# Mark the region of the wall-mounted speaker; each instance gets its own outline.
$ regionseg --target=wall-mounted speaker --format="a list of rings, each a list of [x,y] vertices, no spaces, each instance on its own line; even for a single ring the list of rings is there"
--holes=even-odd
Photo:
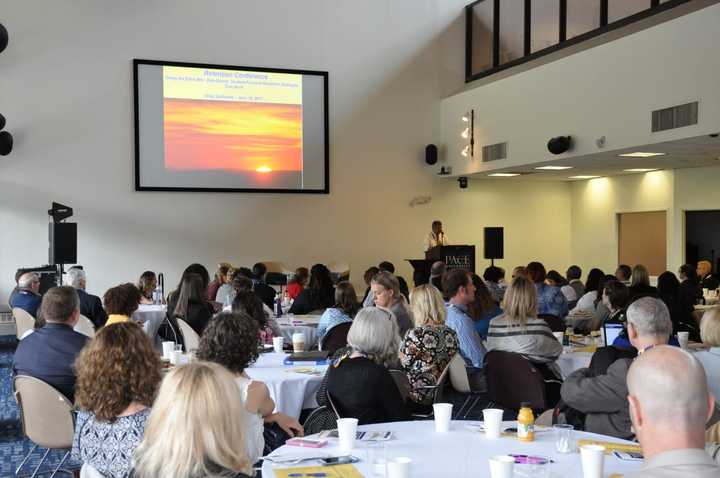
[[[547,146],[548,150],[553,154],[561,154],[567,151],[571,148],[572,143],[571,136],[561,136],[552,138],[548,141]]]
[[[0,131],[0,155],[4,156],[9,154],[12,150],[13,144],[13,137],[9,132],[5,131]]]
[[[5,50],[6,46],[7,48],[9,38],[8,33],[5,27],[1,24],[0,25],[0,53]]]
[[[504,227],[484,227],[484,259],[502,259],[504,256]]]
[[[49,223],[49,264],[75,264],[77,261],[77,223]]]
[[[433,144],[428,144],[425,149],[425,162],[429,165],[433,165],[437,163],[438,159],[438,150],[437,146]]]

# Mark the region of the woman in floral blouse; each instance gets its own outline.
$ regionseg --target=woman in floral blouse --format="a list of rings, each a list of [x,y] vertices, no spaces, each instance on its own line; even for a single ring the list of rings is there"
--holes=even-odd
[[[442,296],[435,287],[426,284],[415,288],[410,295],[410,303],[414,320],[415,328],[408,331],[401,345],[399,355],[402,368],[406,373],[411,384],[410,399],[412,403],[407,406],[420,408],[432,405],[433,393],[421,387],[428,386],[434,386],[445,368],[453,357],[459,350],[459,343],[456,333],[445,325],[446,311]]]

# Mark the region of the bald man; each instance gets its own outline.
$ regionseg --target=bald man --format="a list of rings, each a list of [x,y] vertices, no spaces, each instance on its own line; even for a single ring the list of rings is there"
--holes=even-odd
[[[41,302],[41,296],[39,295],[40,283],[40,277],[37,273],[29,272],[21,275],[18,280],[18,285],[17,292],[11,297],[10,304],[10,308],[20,308],[26,311],[35,318]]]
[[[706,288],[712,290],[717,290],[720,286],[720,282],[712,273],[712,265],[710,261],[702,260],[698,262],[696,270],[699,282],[702,288]]]
[[[640,356],[631,366],[627,378],[629,407],[634,431],[642,447],[645,460],[642,470],[630,477],[637,478],[678,478],[682,477],[707,478],[720,476],[720,469],[705,451],[705,424],[713,412],[714,398],[708,391],[707,381],[703,366],[687,352],[673,346],[657,346]]]

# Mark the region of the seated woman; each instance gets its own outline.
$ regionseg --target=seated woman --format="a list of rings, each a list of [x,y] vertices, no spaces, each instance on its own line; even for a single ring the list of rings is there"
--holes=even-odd
[[[373,305],[371,293],[372,293],[370,285],[372,279],[380,270],[377,266],[372,266],[366,270],[363,275],[363,279],[366,285],[366,289],[362,301],[360,301],[363,307]]]
[[[300,267],[295,270],[292,280],[287,284],[287,289],[288,295],[291,299],[295,300],[300,293],[304,290],[310,275],[309,270],[305,267]]]
[[[557,270],[550,270],[547,274],[546,281],[545,279],[546,284],[555,287],[559,287],[568,302],[568,307],[571,309],[575,307],[579,298],[576,293],[574,288],[570,286],[566,278],[564,278]]]
[[[317,336],[319,341],[334,327],[342,323],[352,322],[354,316],[360,308],[354,288],[350,282],[342,282],[335,288],[335,303],[334,307],[326,309],[320,319],[317,329]]]
[[[664,302],[670,311],[670,315],[673,325],[673,334],[675,335],[680,331],[686,331],[690,333],[690,340],[697,341],[701,338],[693,318],[694,306],[694,302],[688,302],[687,297],[682,294],[680,287],[680,283],[675,275],[672,272],[666,271],[658,276],[657,287],[660,299]]]
[[[483,278],[490,294],[498,305],[502,303],[506,287],[505,282],[505,272],[502,268],[492,265],[484,269]]]
[[[141,294],[141,304],[149,305],[154,303],[154,299],[153,294],[157,286],[157,277],[155,273],[151,271],[144,271],[141,275],[138,281],[137,287]]]
[[[537,364],[548,364],[555,373],[554,361],[562,354],[563,346],[555,337],[545,321],[537,317],[537,295],[535,287],[528,279],[519,277],[514,279],[506,291],[504,314],[491,320],[488,334],[487,347],[488,352],[492,350],[501,350],[521,354],[531,361]]]
[[[710,347],[708,350],[692,353],[703,365],[706,371],[709,390],[716,397],[720,397],[720,308],[715,307],[706,311],[703,315],[700,325],[700,334],[703,344]]]
[[[315,264],[311,269],[309,286],[302,291],[297,297],[290,308],[289,313],[294,314],[303,315],[319,309],[325,309],[334,305],[334,289],[330,271],[324,264]]]
[[[445,325],[446,310],[442,295],[434,286],[427,284],[415,288],[410,294],[410,304],[415,327],[409,330],[401,343],[399,352],[400,364],[407,375],[411,387],[408,406],[417,410],[432,405],[433,394],[421,387],[436,385],[438,379],[455,354],[459,352],[459,342],[456,332]]]
[[[408,305],[404,297],[400,291],[400,285],[398,279],[391,273],[385,271],[381,271],[371,279],[371,288],[374,299],[374,304],[378,307],[388,308],[395,316],[399,329],[400,337],[404,337],[405,333],[414,326],[407,307]]]
[[[263,309],[263,304],[253,291],[242,291],[237,293],[232,304],[232,311],[235,313],[242,313],[253,319],[256,323],[259,331],[260,344],[272,344],[274,336],[282,336],[282,332],[274,319],[269,318]]]
[[[110,325],[117,323],[128,322],[133,314],[139,307],[141,296],[139,289],[133,284],[129,283],[125,283],[107,290],[103,297],[103,305],[108,315],[108,319],[105,325]]]
[[[234,297],[235,289],[234,291],[233,281],[238,275],[238,269],[229,268],[224,276],[225,280],[219,287],[216,293],[215,302],[226,306],[232,303]]]
[[[246,431],[245,438],[246,453],[253,464],[263,455],[265,442],[263,436],[263,423],[276,423],[290,436],[303,435],[303,428],[296,420],[282,413],[273,413],[275,406],[267,387],[264,383],[250,379],[244,370],[258,358],[258,330],[256,322],[244,313],[231,313],[223,312],[216,316],[206,330],[201,339],[197,355],[199,359],[220,364],[234,374],[234,379],[237,384],[244,407],[243,413]]]
[[[232,268],[229,263],[223,262],[218,265],[218,268],[212,281],[209,283],[207,295],[209,300],[214,301],[216,300],[217,292],[220,287],[224,284],[228,282],[227,277],[227,272]]]
[[[567,300],[559,288],[545,284],[546,272],[544,265],[538,262],[530,262],[524,270],[524,273],[516,268],[513,272],[513,280],[518,277],[523,275],[532,281],[536,287],[537,295],[537,314],[544,315],[550,315],[564,319],[568,313],[568,305]]]
[[[207,299],[207,289],[201,276],[193,273],[185,274],[178,294],[173,294],[168,302],[168,314],[175,318],[179,318],[187,322],[198,335],[201,336],[205,328],[214,314],[214,309]]]
[[[585,292],[579,299],[571,314],[575,314],[581,311],[592,313],[595,309],[596,301],[601,293],[600,284],[604,279],[605,274],[599,269],[593,267],[588,274],[585,286]]]
[[[472,280],[475,287],[474,301],[468,304],[468,314],[473,319],[476,331],[484,341],[487,337],[488,330],[491,319],[503,313],[502,310],[492,297],[484,282],[476,274],[472,274]]]
[[[348,335],[348,343],[350,351],[333,363],[329,368],[326,375],[326,392],[342,417],[358,418],[360,424],[365,424],[407,420],[409,415],[401,394],[386,366],[397,359],[399,339],[397,324],[390,311],[376,307],[362,308],[354,319]],[[327,406],[327,401],[318,395],[318,404]]]
[[[651,297],[658,297],[658,292],[657,288],[650,285],[649,273],[647,269],[644,265],[638,264],[632,269],[631,284],[629,288],[630,297],[628,305],[640,298],[648,296]]]
[[[75,402],[79,410],[76,421],[72,452],[74,458],[92,466],[106,478],[125,478],[131,470],[131,455],[142,439],[152,403],[161,379],[160,371],[161,363],[150,341],[139,324],[128,322],[103,327],[82,351],[75,362],[77,377],[75,393]]]
[[[205,362],[196,362],[174,368],[164,379],[146,426],[144,438],[134,454],[134,468],[130,476],[134,478],[156,478],[163,477],[186,478],[230,477],[235,478],[249,478],[253,474],[252,463],[245,450],[247,424],[242,401],[232,374],[218,364]]]

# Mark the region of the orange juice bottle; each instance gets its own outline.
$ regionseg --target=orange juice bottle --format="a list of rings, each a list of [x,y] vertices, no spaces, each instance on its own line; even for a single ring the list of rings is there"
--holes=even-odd
[[[534,415],[529,403],[523,402],[517,418],[518,423],[517,432],[517,436],[520,441],[530,442],[534,440],[534,432],[535,420]]]

